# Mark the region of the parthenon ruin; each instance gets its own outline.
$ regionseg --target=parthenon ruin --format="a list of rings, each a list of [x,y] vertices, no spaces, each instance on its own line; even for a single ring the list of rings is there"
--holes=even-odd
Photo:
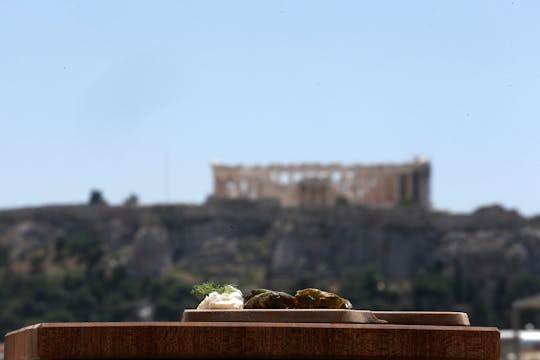
[[[314,164],[251,166],[231,166],[212,163],[214,178],[214,197],[228,199],[253,199],[276,198],[283,207],[306,206],[330,206],[342,201],[352,204],[364,205],[376,207],[391,207],[402,204],[415,204],[428,208],[430,203],[429,196],[430,164],[426,159],[418,158],[411,163],[366,165]]]

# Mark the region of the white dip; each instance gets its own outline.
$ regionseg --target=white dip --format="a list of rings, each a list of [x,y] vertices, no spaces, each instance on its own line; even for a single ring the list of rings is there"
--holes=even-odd
[[[241,291],[236,288],[234,292],[220,294],[216,292],[212,292],[203,299],[196,309],[200,310],[215,310],[232,309],[239,310],[243,309],[243,297]]]

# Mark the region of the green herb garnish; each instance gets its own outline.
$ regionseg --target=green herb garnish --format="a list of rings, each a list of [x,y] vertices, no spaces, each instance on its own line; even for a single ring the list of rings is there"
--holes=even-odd
[[[227,293],[231,293],[237,290],[234,285],[229,284],[225,285],[221,285],[211,282],[206,282],[196,285],[194,285],[191,291],[191,294],[195,295],[199,300],[203,299],[212,292],[216,292],[220,294]]]

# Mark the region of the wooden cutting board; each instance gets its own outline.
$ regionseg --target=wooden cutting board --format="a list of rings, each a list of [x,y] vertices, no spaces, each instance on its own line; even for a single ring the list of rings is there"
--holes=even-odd
[[[437,325],[460,326],[470,326],[469,318],[467,314],[462,312],[431,312],[423,311],[425,312],[403,311],[373,311],[373,314],[378,318],[384,320],[392,324],[415,325]]]
[[[352,310],[336,309],[255,309],[233,310],[192,310],[186,309],[182,316],[182,322],[256,322],[279,323],[339,323],[378,324],[386,323],[408,325],[425,325],[470,326],[468,314],[460,312],[411,312],[389,311]]]
[[[378,319],[371,311],[365,310],[325,309],[245,309],[243,310],[184,310],[182,317],[182,321],[187,322],[254,322],[287,323],[358,323],[367,324],[386,323],[386,321]]]

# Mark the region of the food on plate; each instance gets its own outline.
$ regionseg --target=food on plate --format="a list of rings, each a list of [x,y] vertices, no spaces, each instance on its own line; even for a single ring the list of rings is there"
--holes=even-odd
[[[352,305],[349,300],[342,298],[336,294],[313,288],[308,288],[306,289],[298,290],[295,296],[297,309],[352,309]]]
[[[241,291],[232,285],[219,285],[209,282],[200,284],[193,287],[192,292],[197,297],[202,300],[197,307],[198,310],[223,310],[230,309],[239,310],[243,309],[244,300]]]
[[[243,297],[241,291],[232,285],[221,285],[209,282],[193,286],[192,293],[198,297],[201,301],[197,308],[200,310],[225,310],[232,309],[236,310],[245,309],[352,309],[352,305],[349,300],[345,299],[334,293],[329,292],[314,288],[309,288],[298,290],[294,296],[284,292],[265,289],[253,289]]]
[[[251,298],[255,296],[263,293],[272,291],[272,290],[260,288],[261,289],[254,289],[245,295],[244,296],[244,303],[248,302]]]
[[[295,304],[296,302],[294,297],[286,293],[268,290],[260,292],[258,291],[254,294],[251,293],[246,296],[247,302],[244,298],[244,309],[291,309],[295,308]],[[264,290],[262,289],[256,289],[259,290]]]

